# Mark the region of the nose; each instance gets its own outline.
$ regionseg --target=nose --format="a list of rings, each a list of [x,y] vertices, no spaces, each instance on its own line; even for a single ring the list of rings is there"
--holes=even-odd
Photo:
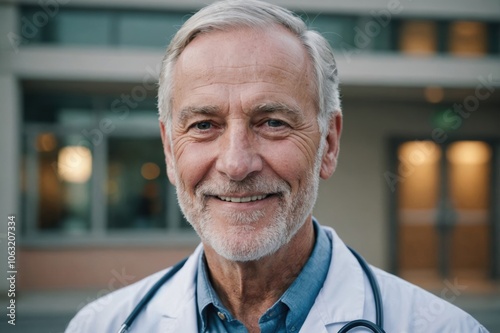
[[[236,124],[229,124],[220,138],[219,154],[216,163],[216,167],[217,171],[223,174],[230,179],[236,181],[240,181],[244,179],[253,172],[259,172],[262,168],[262,160],[258,152],[258,148],[250,128],[243,122]]]

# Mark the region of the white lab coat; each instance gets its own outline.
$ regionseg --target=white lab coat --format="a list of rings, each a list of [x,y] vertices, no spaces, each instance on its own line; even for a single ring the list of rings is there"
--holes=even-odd
[[[301,329],[301,333],[335,333],[349,321],[360,319],[375,321],[375,311],[373,297],[369,283],[358,262],[332,228],[323,227],[332,240],[333,250],[329,271],[324,285],[320,292]],[[451,332],[456,333],[489,332],[469,315],[456,307],[423,290],[377,268],[373,269],[381,289],[384,311],[384,328],[387,333],[414,333],[418,332],[437,333]],[[190,257],[182,269],[163,286],[136,319],[131,328],[130,333],[198,333],[195,285],[198,261],[202,248],[201,244]],[[66,333],[115,333],[145,293],[167,270],[163,270],[127,287],[121,289],[91,303],[82,309],[69,324]],[[451,299],[458,297],[461,291],[460,286],[451,284],[441,294],[444,298]],[[358,328],[349,332],[369,332],[365,329]]]

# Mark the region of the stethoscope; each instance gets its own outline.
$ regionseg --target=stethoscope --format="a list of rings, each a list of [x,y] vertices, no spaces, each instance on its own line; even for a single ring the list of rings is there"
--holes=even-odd
[[[365,327],[376,333],[386,333],[383,329],[383,308],[380,290],[376,279],[370,267],[360,254],[349,247],[349,249],[358,261],[369,281],[373,293],[376,313],[376,323],[361,319],[352,321],[343,326],[337,333],[346,333],[352,329],[358,327]],[[182,268],[188,258],[185,258],[174,266],[160,279],[154,284],[132,311],[119,330],[118,333],[126,333],[139,314],[145,307],[155,294],[161,287],[165,283]]]

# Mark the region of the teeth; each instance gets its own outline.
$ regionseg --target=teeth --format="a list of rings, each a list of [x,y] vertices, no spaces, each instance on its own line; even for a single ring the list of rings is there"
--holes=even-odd
[[[267,195],[256,195],[258,196],[244,197],[240,198],[234,197],[226,197],[220,196],[219,198],[224,201],[238,203],[244,203],[254,201],[261,200],[267,197]]]

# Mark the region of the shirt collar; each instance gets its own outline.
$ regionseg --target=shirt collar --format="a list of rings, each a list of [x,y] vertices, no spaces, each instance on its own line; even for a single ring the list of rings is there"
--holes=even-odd
[[[198,312],[198,325],[201,329],[200,332],[205,332],[207,325],[208,320],[207,317],[207,311],[209,310],[210,306],[214,306],[224,311],[224,314],[228,320],[232,320],[231,314],[226,310],[212,286],[212,285],[209,279],[208,274],[204,252],[199,256],[198,267],[198,272],[196,280],[196,297]]]
[[[287,318],[287,327],[291,325],[299,327],[303,324],[321,289],[325,281],[328,271],[329,264],[331,260],[332,252],[331,242],[323,229],[319,225],[315,219],[313,221],[316,237],[316,241],[311,255],[297,278],[287,290],[280,299],[289,308],[290,312]]]

